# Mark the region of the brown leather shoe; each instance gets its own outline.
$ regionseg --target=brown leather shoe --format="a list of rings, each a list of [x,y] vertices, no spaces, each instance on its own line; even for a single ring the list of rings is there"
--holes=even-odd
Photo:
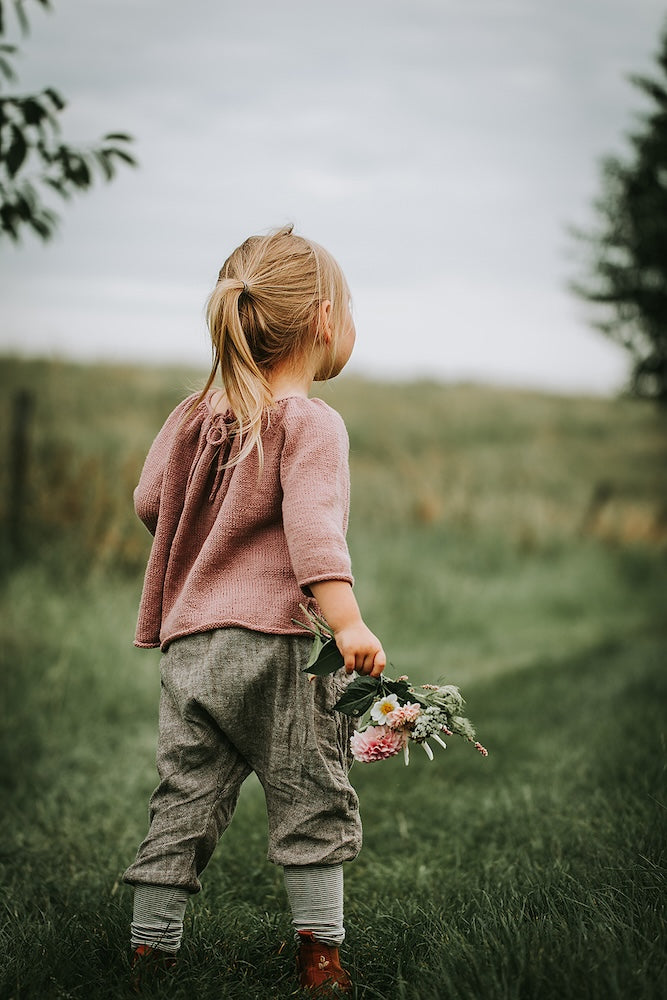
[[[139,992],[143,986],[152,984],[159,980],[172,971],[176,965],[176,959],[175,955],[147,945],[139,945],[134,949],[131,959],[131,985],[135,993]]]
[[[299,931],[300,943],[297,958],[297,970],[301,987],[315,991],[321,996],[352,993],[352,984],[348,972],[341,967],[338,948],[315,941],[312,931]]]

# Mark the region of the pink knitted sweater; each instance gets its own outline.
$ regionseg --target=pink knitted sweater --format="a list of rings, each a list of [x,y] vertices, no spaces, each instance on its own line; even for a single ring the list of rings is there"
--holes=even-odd
[[[172,412],[150,448],[134,497],[136,511],[154,537],[143,586],[135,642],[136,646],[165,648],[177,637],[221,627],[238,626],[273,634],[307,634],[292,619],[304,620],[298,604],[317,607],[308,589],[310,583],[329,580],[353,581],[345,537],[349,507],[348,438],[342,418],[322,400],[290,397],[280,400],[270,409],[263,433],[264,467],[260,478],[256,451],[231,469],[222,467],[238,450],[238,439],[227,431],[234,417],[213,411],[208,396],[188,415],[197,395],[188,397]]]

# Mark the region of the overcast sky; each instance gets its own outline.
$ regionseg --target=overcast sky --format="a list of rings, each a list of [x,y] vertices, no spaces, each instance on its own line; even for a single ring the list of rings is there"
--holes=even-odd
[[[644,101],[627,80],[629,72],[652,72],[660,34],[667,21],[663,0],[312,0],[57,0],[50,15],[33,3],[31,35],[21,44],[19,91],[55,85],[69,101],[63,120],[66,140],[84,145],[108,131],[131,131],[140,167],[64,206],[59,236],[45,247],[27,235],[19,248],[2,248],[2,346],[31,354],[209,364],[203,305],[223,260],[246,236],[289,221],[337,255],[352,289],[359,335],[352,368],[373,376],[433,375],[448,380],[465,378],[569,391],[612,392],[622,381],[627,359],[587,325],[586,310],[565,288],[577,272],[567,225],[589,223],[601,156],[626,149],[624,139]]]

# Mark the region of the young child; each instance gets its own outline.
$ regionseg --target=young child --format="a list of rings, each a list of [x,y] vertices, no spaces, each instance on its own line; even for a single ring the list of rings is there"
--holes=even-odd
[[[344,939],[342,862],[355,858],[362,842],[357,797],[348,780],[350,721],[332,708],[352,671],[379,677],[387,662],[381,644],[364,623],[352,590],[353,580],[345,538],[349,503],[348,440],[341,417],[321,400],[308,397],[313,381],[335,377],[349,360],[355,338],[348,288],[340,268],[325,249],[287,229],[249,238],[225,261],[206,310],[213,348],[213,366],[204,390],[184,400],[171,414],[150,448],[135,495],[135,509],[154,537],[141,600],[135,645],[163,649],[157,763],[160,781],[150,801],[150,829],[124,879],[135,887],[132,939],[134,975],[170,966],[181,942],[186,902],[201,887],[199,878],[232,816],[242,782],[254,770],[265,791],[269,830],[269,860],[282,866],[299,950],[297,962],[301,986],[313,989],[325,983],[349,993],[350,978],[339,962],[338,947]],[[299,604],[318,609],[332,627],[346,668],[338,674],[310,681],[304,671],[313,637],[293,619],[304,620]],[[223,388],[213,388],[219,371]]]

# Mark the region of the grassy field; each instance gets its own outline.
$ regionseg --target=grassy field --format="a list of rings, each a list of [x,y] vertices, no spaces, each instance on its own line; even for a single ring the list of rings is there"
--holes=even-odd
[[[346,873],[347,929],[344,958],[356,981],[356,997],[432,1000],[656,999],[665,995],[665,594],[667,590],[667,420],[650,407],[628,400],[576,399],[435,383],[383,385],[348,378],[321,392],[346,417],[352,446],[353,499],[350,541],[359,599],[396,668],[418,682],[443,678],[461,685],[489,757],[486,761],[461,742],[429,761],[415,750],[407,770],[399,760],[353,767],[365,828],[365,849]],[[3,685],[0,844],[2,869],[2,999],[128,997],[126,940],[132,893],[118,881],[145,831],[147,798],[153,785],[158,684],[157,654],[132,649],[131,640],[148,538],[132,517],[130,496],[146,448],[172,404],[199,379],[197,373],[4,361],[0,366],[2,427],[10,427],[12,392],[25,387],[34,401],[21,513],[22,546],[3,539],[0,629]],[[293,949],[280,872],[265,861],[266,820],[261,788],[248,780],[235,818],[205,875],[204,891],[190,904],[179,972],[160,995],[178,998],[278,998],[294,996]],[[8,459],[1,484],[5,524],[13,501]]]

